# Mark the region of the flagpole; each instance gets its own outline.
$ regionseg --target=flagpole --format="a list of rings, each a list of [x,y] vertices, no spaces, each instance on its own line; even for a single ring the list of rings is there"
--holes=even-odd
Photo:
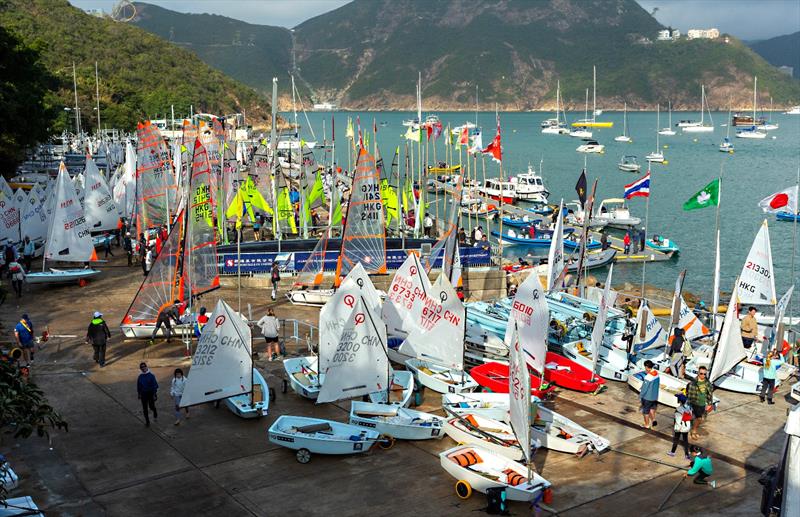
[[[800,167],[798,167],[796,183],[795,200],[793,230],[792,258],[791,261],[791,279],[796,279],[795,260],[797,252],[797,239],[798,235],[797,230],[798,225],[797,222],[800,217],[800,210],[798,206],[800,202],[796,199],[800,197]],[[797,328],[797,324],[794,320],[794,296],[790,300],[790,307],[789,311],[790,317],[790,328]]]
[[[716,330],[716,320],[718,312],[719,300],[720,295],[719,291],[720,277],[720,220],[721,200],[722,178],[724,167],[724,161],[720,166],[720,171],[718,179],[717,206],[716,210],[715,237],[716,241],[715,254],[715,265],[713,290],[714,289],[712,301],[713,305],[712,310],[712,314],[713,318],[711,323],[712,335]],[[732,309],[729,306],[728,310]]]
[[[644,233],[644,245],[641,252],[645,258],[642,262],[642,271],[641,294],[642,301],[645,297],[645,293],[646,261],[646,251],[649,220],[649,208],[650,194],[652,190],[652,176],[650,176],[650,162],[648,162],[648,194],[646,200],[646,209]]]

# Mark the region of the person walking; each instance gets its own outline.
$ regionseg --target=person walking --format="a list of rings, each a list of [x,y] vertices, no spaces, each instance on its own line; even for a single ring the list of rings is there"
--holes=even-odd
[[[157,410],[155,404],[157,399],[158,383],[155,376],[148,368],[146,363],[142,362],[139,366],[141,372],[138,377],[137,382],[137,393],[142,405],[142,409],[145,420],[145,427],[150,427],[150,422],[148,408],[152,411],[154,420],[157,420]]]
[[[630,253],[631,237],[629,230],[625,235],[623,239],[624,249],[624,254],[627,254],[626,255]]]
[[[27,314],[23,314],[19,321],[15,327],[15,338],[18,346],[21,349],[26,366],[30,366],[33,361],[34,335],[33,326]]]
[[[269,307],[267,314],[260,319],[257,323],[261,330],[266,342],[266,353],[268,361],[273,361],[278,357],[279,353],[284,353],[280,350],[279,337],[280,323],[276,317],[273,309]]]
[[[141,262],[142,271],[144,276],[148,275],[147,274],[146,260],[147,250],[147,241],[144,233],[140,233],[138,244],[138,252]]]
[[[173,399],[174,405],[174,412],[176,419],[174,425],[180,425],[181,421],[181,413],[180,402],[185,388],[186,378],[182,370],[183,369],[177,368],[174,372],[173,378],[171,382],[170,393]],[[184,410],[187,420],[189,417],[189,409],[187,406]]]
[[[132,266],[133,260],[133,243],[131,237],[131,233],[127,232],[124,237],[123,242],[123,249],[125,250],[127,257],[127,263],[128,267]]]
[[[35,251],[35,247],[34,243],[30,240],[29,236],[26,235],[24,239],[23,250],[23,263],[25,267],[25,270],[29,272],[31,269],[32,262]]]
[[[271,269],[270,277],[272,285],[272,289],[271,298],[273,301],[276,300],[280,279],[280,274],[279,267],[277,261],[273,261]]]
[[[748,314],[741,320],[741,334],[743,345],[748,351],[757,337],[758,327],[755,316],[756,312],[756,308],[752,306],[748,308]]]
[[[171,341],[172,328],[171,321],[173,321],[177,324],[181,324],[180,315],[180,310],[181,300],[175,299],[172,305],[166,307],[160,311],[157,317],[156,325],[150,339],[151,343],[154,341],[159,329],[163,326],[167,344]]]
[[[641,410],[644,422],[643,427],[647,429],[657,426],[656,415],[656,410],[658,403],[658,394],[660,387],[660,379],[658,376],[658,371],[653,368],[654,364],[651,360],[644,361],[644,372],[640,372],[636,375],[642,382],[642,387],[640,393]]]
[[[22,287],[26,277],[26,272],[22,265],[14,259],[8,266],[12,287],[18,298],[21,298],[22,294]]]
[[[693,419],[692,407],[688,403],[687,397],[682,393],[676,394],[678,405],[675,412],[674,419],[673,438],[671,451],[666,454],[674,458],[679,442],[682,442],[686,460],[690,460],[688,436],[691,429],[691,423]]]
[[[691,455],[693,458],[692,466],[684,475],[684,477],[690,477],[695,476],[693,482],[695,484],[705,485],[710,483],[706,479],[713,474],[713,466],[710,458],[701,447],[694,445],[691,448]],[[710,481],[712,488],[716,488],[716,481]]]
[[[686,389],[688,401],[692,407],[694,418],[690,437],[693,441],[699,439],[699,431],[701,424],[705,421],[707,413],[713,409],[713,389],[712,384],[707,378],[707,368],[704,366],[699,366],[697,377],[689,383]]]
[[[107,232],[104,235],[104,251],[105,253],[104,258],[108,258],[109,255],[113,257],[114,255],[112,251],[111,250],[111,245],[112,239],[111,235]]]
[[[780,353],[776,350],[771,350],[766,357],[761,368],[763,380],[761,385],[761,389],[759,397],[762,404],[765,400],[765,396],[770,405],[774,404],[773,395],[775,391],[776,377],[776,371],[779,366],[785,362],[781,357]]]
[[[101,311],[95,311],[92,319],[87,329],[86,342],[92,346],[94,351],[93,360],[103,368],[105,364],[105,360],[107,341],[111,336],[110,331],[106,323],[103,319]]]

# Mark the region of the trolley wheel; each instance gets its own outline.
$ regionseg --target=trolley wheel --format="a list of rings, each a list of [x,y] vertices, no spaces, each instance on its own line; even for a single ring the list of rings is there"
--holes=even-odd
[[[391,449],[394,445],[396,441],[394,437],[387,435],[381,436],[378,441],[378,444],[381,449],[386,450]]]
[[[276,393],[274,388],[270,387],[269,388],[269,400],[270,402],[274,402],[276,399]]]
[[[304,448],[302,448],[297,451],[296,456],[297,461],[302,464],[306,464],[310,462],[311,454],[309,450]]]
[[[458,480],[455,486],[455,490],[457,495],[460,499],[467,499],[471,496],[473,491],[471,485],[465,480]]]
[[[287,393],[288,387],[288,382],[286,379],[282,379],[282,392],[283,394]]]
[[[78,282],[79,287],[84,287],[89,283],[84,279],[79,279]]]

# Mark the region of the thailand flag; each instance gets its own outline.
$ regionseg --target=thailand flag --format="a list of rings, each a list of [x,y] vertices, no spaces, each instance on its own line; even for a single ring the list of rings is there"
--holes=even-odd
[[[650,191],[650,173],[648,173],[638,180],[624,187],[624,195],[625,199],[630,199],[638,196],[645,197],[649,197]]]

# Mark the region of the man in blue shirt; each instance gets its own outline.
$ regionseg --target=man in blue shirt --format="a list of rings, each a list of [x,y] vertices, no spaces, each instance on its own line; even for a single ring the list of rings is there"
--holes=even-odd
[[[22,351],[26,366],[29,366],[33,360],[34,336],[33,326],[27,314],[23,314],[21,318],[15,327],[15,337],[18,345]]]
[[[143,361],[140,365],[140,373],[137,380],[137,390],[138,398],[141,400],[143,413],[145,420],[145,428],[150,426],[148,407],[152,410],[154,419],[157,420],[157,411],[155,405],[157,398],[158,383],[153,373],[148,368]]]
[[[649,429],[657,425],[656,418],[656,410],[658,403],[658,395],[660,387],[660,379],[658,376],[658,371],[653,368],[654,363],[647,359],[644,363],[644,372],[637,373],[636,375],[642,382],[642,387],[640,393],[641,411],[643,415],[644,423],[643,427]]]

